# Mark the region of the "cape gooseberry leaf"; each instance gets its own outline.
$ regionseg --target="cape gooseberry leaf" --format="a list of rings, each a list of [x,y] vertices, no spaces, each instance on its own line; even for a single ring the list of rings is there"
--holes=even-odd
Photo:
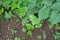
[[[10,1],[5,1],[4,0],[3,5],[5,8],[9,8],[10,7],[9,3],[10,5]]]
[[[26,24],[27,30],[34,30],[34,26],[30,24]]]
[[[1,16],[2,12],[4,12],[4,9],[2,9],[4,8],[0,9],[0,14]]]
[[[51,7],[52,10],[55,10],[60,11],[60,3],[54,3]]]
[[[42,24],[38,23],[40,24],[36,24],[35,27],[37,28],[41,28]]]
[[[51,24],[58,24],[56,23],[60,22],[60,13],[57,12],[59,11],[53,11],[51,14],[50,19],[49,17],[49,22],[51,22]]]
[[[38,16],[40,20],[44,20],[48,18],[50,14],[50,8],[46,8],[46,6],[44,6],[39,10],[38,15]]]
[[[15,39],[13,40],[21,40],[20,37],[15,37]]]
[[[26,35],[31,37],[32,36],[32,32],[30,31],[29,31],[26,33],[28,34]]]
[[[29,19],[32,23],[32,25],[38,24],[40,22],[39,17],[38,19],[35,15],[31,15],[30,14]]]

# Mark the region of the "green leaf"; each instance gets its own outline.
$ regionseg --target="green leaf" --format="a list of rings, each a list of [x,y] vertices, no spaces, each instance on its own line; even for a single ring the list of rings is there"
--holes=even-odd
[[[5,12],[5,16],[3,16],[7,19],[11,18],[12,16],[12,12],[10,10],[9,13]]]
[[[37,28],[41,28],[42,26],[42,24],[38,23],[40,24],[36,24],[35,27]]]
[[[30,24],[26,24],[27,30],[34,30],[34,26]]]
[[[29,19],[32,23],[32,25],[38,24],[40,21],[35,15],[31,15],[30,14]]]
[[[26,35],[31,37],[32,36],[32,32],[30,31],[29,31],[26,33],[28,34]]]
[[[12,3],[11,6],[11,10],[15,9],[16,8],[16,4],[14,3]]]
[[[10,29],[12,34],[18,33],[17,32],[17,30]]]
[[[59,3],[60,3],[60,0],[55,0]]]
[[[29,22],[27,18],[26,17],[22,19],[22,22],[23,26],[27,24]]]
[[[47,9],[45,5],[44,7],[43,7],[39,10],[38,15],[40,20],[44,20],[48,18],[50,14],[50,9],[48,7]]]
[[[49,6],[51,6],[54,0],[42,0],[41,4]]]
[[[15,37],[15,39],[13,40],[21,40],[20,37]]]
[[[23,28],[22,31],[23,32],[25,33],[26,32],[26,28]]]
[[[3,11],[4,13],[4,11],[3,7],[1,10],[0,8],[0,14],[1,16]]]
[[[4,1],[3,3],[3,7],[8,8],[10,7],[10,1]]]
[[[25,16],[27,9],[26,7],[21,7],[20,9],[16,10],[16,12],[19,16],[20,18]]]
[[[55,10],[60,11],[60,3],[54,3],[51,7],[52,10]]]
[[[60,13],[57,12],[59,11],[53,11],[49,19],[49,22],[51,22],[51,24],[58,24],[56,23],[60,22]]]

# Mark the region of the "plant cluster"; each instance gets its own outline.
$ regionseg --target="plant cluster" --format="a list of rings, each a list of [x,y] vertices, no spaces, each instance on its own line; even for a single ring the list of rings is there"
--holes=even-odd
[[[43,21],[46,20],[51,23],[49,24],[50,26],[49,25],[50,29],[54,24],[58,24],[60,21],[60,0],[0,0],[0,19],[4,18],[9,19],[15,15],[18,15],[19,17],[22,21],[23,26],[26,26],[27,34],[28,36],[32,36],[32,31],[36,28],[41,28],[42,24]],[[18,19],[15,20],[18,21]],[[24,28],[23,32],[25,30]],[[56,27],[59,28],[60,28],[60,27]]]

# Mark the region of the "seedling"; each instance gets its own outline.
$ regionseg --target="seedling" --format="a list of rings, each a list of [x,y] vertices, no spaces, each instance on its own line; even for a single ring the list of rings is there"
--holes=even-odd
[[[31,37],[32,36],[32,32],[30,31],[28,31],[27,34],[27,36]]]
[[[10,29],[12,34],[18,33],[17,32],[17,30]]]
[[[36,37],[40,40],[43,38],[41,37],[43,36],[39,35]]]
[[[34,30],[34,26],[30,24],[26,24],[27,30]]]
[[[15,37],[14,40],[21,40],[20,37]]]
[[[26,28],[24,28],[23,27],[22,32],[26,33]]]

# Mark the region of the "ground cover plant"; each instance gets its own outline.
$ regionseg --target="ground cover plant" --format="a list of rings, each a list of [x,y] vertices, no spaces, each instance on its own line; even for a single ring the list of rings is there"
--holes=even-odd
[[[0,24],[1,26],[0,28],[1,32],[0,30],[1,36],[0,40],[1,39],[2,40],[60,40],[60,0],[0,0]],[[8,35],[5,34],[5,39],[3,34],[4,33],[5,29],[6,30]],[[5,25],[4,23],[5,21]],[[23,35],[24,33],[24,37]],[[11,36],[12,35],[14,36]]]

